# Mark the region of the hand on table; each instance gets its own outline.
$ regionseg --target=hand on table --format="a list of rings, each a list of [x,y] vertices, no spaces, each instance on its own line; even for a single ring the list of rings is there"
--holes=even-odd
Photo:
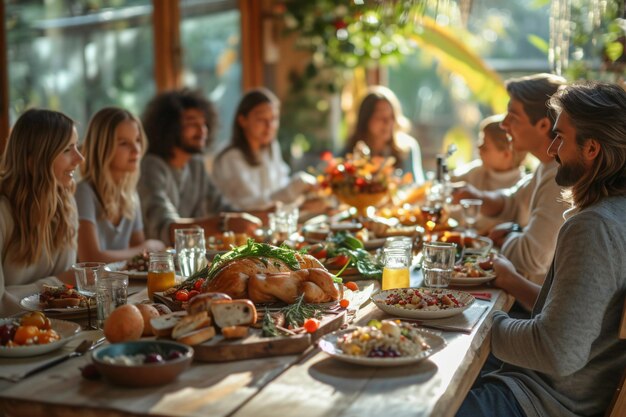
[[[470,184],[468,184],[458,188],[455,188],[452,192],[452,197],[453,203],[458,204],[461,199],[482,199],[483,193],[475,187]]]
[[[493,242],[495,247],[502,247],[509,234],[514,231],[520,231],[514,228],[515,224],[511,222],[506,222],[498,225],[493,228],[490,232],[488,236]]]

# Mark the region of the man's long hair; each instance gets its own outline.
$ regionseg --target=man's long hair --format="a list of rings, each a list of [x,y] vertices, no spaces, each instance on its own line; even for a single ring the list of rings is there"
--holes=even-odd
[[[611,196],[621,196],[626,195],[626,91],[620,86],[613,84],[594,82],[587,82],[572,85],[556,93],[550,100],[550,107],[559,113],[564,112],[568,115],[577,134],[576,141],[580,148],[589,139],[594,139],[600,143],[600,152],[594,161],[591,169],[585,172],[584,176],[572,187],[570,200],[580,209],[593,205],[603,198]]]
[[[158,95],[149,102],[142,118],[144,130],[148,139],[148,146],[147,153],[155,154],[167,161],[173,156],[173,148],[182,143],[182,112],[189,109],[198,109],[204,113],[208,133],[207,148],[212,142],[217,126],[217,114],[212,103],[206,99],[200,91],[188,89],[165,92]]]

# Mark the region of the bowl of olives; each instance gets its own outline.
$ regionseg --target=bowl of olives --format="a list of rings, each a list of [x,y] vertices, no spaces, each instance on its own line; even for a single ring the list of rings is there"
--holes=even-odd
[[[92,352],[92,361],[100,374],[106,379],[114,384],[137,387],[143,387],[163,385],[175,380],[180,374],[188,368],[193,359],[193,349],[189,346],[177,342],[162,340],[142,340],[136,341],[112,344],[99,347]]]

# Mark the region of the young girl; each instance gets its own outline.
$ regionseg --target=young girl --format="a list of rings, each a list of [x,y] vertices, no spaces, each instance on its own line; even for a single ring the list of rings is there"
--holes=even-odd
[[[83,147],[85,162],[81,170],[83,180],[78,184],[75,196],[79,214],[78,257],[80,261],[112,262],[131,258],[145,250],[152,251],[164,250],[164,244],[157,240],[145,240],[144,235],[140,207],[136,189],[139,173],[139,164],[145,150],[146,140],[140,121],[127,110],[111,107],[102,109],[94,115],[89,123]]]
[[[75,168],[84,160],[77,148],[77,135],[73,121],[62,113],[46,110],[31,109],[22,114],[13,127],[0,167],[0,316],[5,317],[20,312],[19,303],[22,298],[40,291],[43,284],[59,285],[63,282],[75,283],[71,266],[76,260],[76,240],[77,220],[73,193],[75,186],[73,175]]]
[[[243,96],[237,108],[230,145],[219,154],[214,162],[213,177],[215,184],[233,207],[242,210],[263,210],[272,207],[276,202],[291,203],[301,194],[314,186],[316,178],[301,171],[290,178],[288,166],[282,158],[276,136],[279,125],[279,102],[275,95],[265,88],[258,88],[250,91]]]
[[[389,89],[383,86],[374,86],[369,89],[360,106],[355,130],[348,140],[345,152],[352,152],[359,141],[364,141],[369,148],[372,155],[381,156],[393,156],[395,160],[395,166],[405,174],[410,173],[417,184],[424,182],[420,148],[417,140],[403,131],[409,124],[408,120],[403,116],[400,104],[394,93]]]

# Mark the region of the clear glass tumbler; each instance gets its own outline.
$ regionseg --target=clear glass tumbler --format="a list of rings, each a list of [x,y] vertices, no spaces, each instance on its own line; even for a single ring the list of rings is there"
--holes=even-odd
[[[456,247],[455,243],[433,242],[425,242],[423,247],[422,270],[425,287],[444,288],[448,287],[451,279],[455,261]]]
[[[203,268],[207,264],[206,252],[205,234],[203,228],[188,228],[184,229],[175,229],[175,247],[178,259],[179,267],[183,278],[187,278]]]

